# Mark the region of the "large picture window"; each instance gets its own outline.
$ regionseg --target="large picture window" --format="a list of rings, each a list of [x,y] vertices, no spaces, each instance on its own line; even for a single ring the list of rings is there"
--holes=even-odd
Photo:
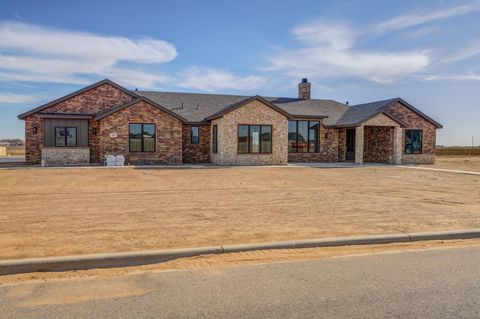
[[[191,126],[190,134],[191,144],[199,144],[199,138],[200,140],[199,134],[200,134],[199,130],[199,126],[198,125],[195,125]]]
[[[55,127],[55,147],[76,147],[77,145],[77,128],[75,127]]]
[[[272,125],[238,125],[238,153],[250,153],[254,154],[267,153],[272,153]]]
[[[319,152],[319,135],[320,123],[317,121],[289,121],[288,126],[288,151],[291,153],[315,153]]]
[[[422,153],[423,131],[421,130],[405,130],[405,144],[404,153],[407,154],[420,154]]]
[[[218,153],[218,127],[217,125],[213,125],[212,130],[212,152],[214,153]]]
[[[155,152],[156,146],[156,128],[155,124],[129,124],[129,148],[130,152]]]

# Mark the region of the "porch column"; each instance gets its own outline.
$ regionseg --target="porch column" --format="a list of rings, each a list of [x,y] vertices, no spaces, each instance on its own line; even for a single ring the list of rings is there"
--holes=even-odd
[[[398,165],[402,163],[402,128],[397,126],[394,127],[393,142],[393,164],[394,164]]]
[[[355,128],[355,163],[359,163],[359,164],[363,163],[363,159],[364,141],[364,126],[362,125]]]

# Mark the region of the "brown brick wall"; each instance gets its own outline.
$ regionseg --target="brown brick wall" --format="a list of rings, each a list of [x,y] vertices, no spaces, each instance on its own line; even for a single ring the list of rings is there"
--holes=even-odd
[[[38,116],[34,114],[25,118],[25,161],[30,164],[41,164],[41,149],[43,148],[44,138],[44,133],[43,120],[38,117]],[[33,129],[35,126],[37,129],[37,134],[33,134]]]
[[[423,129],[423,137],[422,154],[403,154],[402,157],[402,163],[406,164],[423,163],[434,163],[435,161],[436,128],[433,124],[423,118],[400,103],[396,103],[388,108],[388,111],[404,122],[409,125],[406,129]],[[402,153],[403,153],[404,143],[404,133],[402,133]]]
[[[393,128],[388,126],[364,126],[364,153],[363,158],[364,162],[388,163],[392,160],[393,154]]]
[[[116,155],[121,154],[125,156],[127,163],[134,164],[182,164],[182,124],[180,120],[143,101],[139,102],[129,107],[108,116],[100,120],[99,140],[100,159],[109,154]],[[156,151],[151,153],[129,152],[129,123],[152,123],[156,124]],[[117,137],[110,137],[110,133],[116,133]]]
[[[182,135],[183,163],[210,163],[210,142],[211,128],[210,124],[198,125],[200,133],[200,139],[199,144],[191,144],[190,131],[192,125],[184,124],[182,130]]]
[[[323,121],[319,121],[321,122],[320,129],[320,152],[316,153],[289,153],[288,158],[289,162],[333,162],[338,160],[338,130],[331,128],[327,128],[323,125]]]
[[[132,97],[121,90],[107,83],[106,83],[64,101],[60,102],[41,111],[40,113],[96,113],[130,101]],[[41,161],[41,151],[44,142],[43,127],[43,121],[35,114],[28,116],[25,120],[26,162],[32,164],[39,164]],[[100,157],[98,151],[98,146],[99,140],[92,133],[92,126],[89,127],[89,143],[91,147],[91,162],[99,162]],[[32,131],[33,126],[37,127],[38,133],[34,136]]]

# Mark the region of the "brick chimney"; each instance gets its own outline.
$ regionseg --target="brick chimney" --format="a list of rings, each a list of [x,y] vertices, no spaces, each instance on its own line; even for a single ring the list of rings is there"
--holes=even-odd
[[[306,100],[310,99],[311,87],[311,83],[308,82],[307,78],[303,78],[301,82],[301,83],[298,84],[298,98],[301,99]]]

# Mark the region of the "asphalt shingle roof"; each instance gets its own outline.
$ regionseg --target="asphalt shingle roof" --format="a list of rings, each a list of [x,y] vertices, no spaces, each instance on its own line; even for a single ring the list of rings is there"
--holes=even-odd
[[[390,104],[399,99],[395,98],[396,99],[391,99],[362,104],[351,106],[338,120],[335,124],[337,126],[342,126],[357,125],[366,120],[370,118],[376,114],[381,112]]]
[[[134,91],[135,94],[146,97],[156,103],[172,111],[191,122],[202,122],[208,117],[222,110],[231,105],[242,101],[251,97],[249,96],[189,93],[165,92],[142,91]],[[333,125],[348,109],[347,105],[331,100],[314,99],[304,100],[292,98],[266,97],[262,97],[293,116],[326,117],[324,121],[326,125]]]

